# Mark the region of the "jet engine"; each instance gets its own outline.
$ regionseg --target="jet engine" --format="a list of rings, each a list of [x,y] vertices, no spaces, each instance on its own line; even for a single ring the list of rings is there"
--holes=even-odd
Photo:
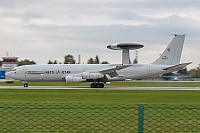
[[[104,77],[104,74],[99,73],[95,73],[83,72],[82,74],[82,78],[85,79],[99,79]]]
[[[85,82],[87,80],[85,79],[84,79],[81,77],[67,76],[65,76],[65,81],[68,82]]]

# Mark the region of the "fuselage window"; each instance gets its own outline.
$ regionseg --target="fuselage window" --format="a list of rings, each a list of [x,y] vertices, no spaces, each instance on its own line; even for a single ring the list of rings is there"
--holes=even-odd
[[[12,69],[11,71],[16,71],[16,69]]]

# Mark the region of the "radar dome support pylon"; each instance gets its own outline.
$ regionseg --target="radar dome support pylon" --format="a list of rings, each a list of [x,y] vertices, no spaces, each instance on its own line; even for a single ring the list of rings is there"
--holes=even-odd
[[[145,46],[137,43],[118,43],[116,44],[112,44],[107,46],[108,49],[117,50],[122,50],[122,64],[128,64],[132,63],[130,61],[130,55],[129,50],[134,50],[139,49]]]

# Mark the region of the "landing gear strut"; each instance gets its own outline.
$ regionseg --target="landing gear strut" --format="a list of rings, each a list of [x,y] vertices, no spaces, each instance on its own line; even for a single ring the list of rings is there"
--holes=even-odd
[[[89,86],[91,86],[91,88],[104,88],[104,84],[102,83],[93,83]]]

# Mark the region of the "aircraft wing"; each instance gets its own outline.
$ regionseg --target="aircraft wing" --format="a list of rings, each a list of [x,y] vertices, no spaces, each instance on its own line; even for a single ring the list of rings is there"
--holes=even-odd
[[[118,65],[116,66],[105,69],[100,70],[100,73],[104,74],[108,74],[110,77],[114,77],[119,76],[117,72],[115,71],[117,70],[121,70],[130,66],[132,65]]]
[[[100,70],[101,73],[104,74],[109,73],[114,71],[123,69],[128,67],[132,65],[117,65],[119,66],[115,66],[110,68]]]
[[[162,69],[165,70],[171,70],[169,71],[173,70],[173,71],[182,69],[188,65],[192,63],[193,62],[188,62],[190,63],[184,63],[176,65]]]

